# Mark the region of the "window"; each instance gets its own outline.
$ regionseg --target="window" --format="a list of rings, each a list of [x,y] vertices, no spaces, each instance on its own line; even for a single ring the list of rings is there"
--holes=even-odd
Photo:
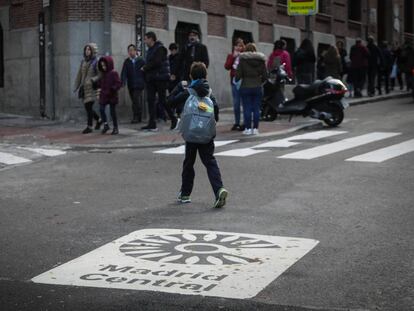
[[[3,88],[4,86],[4,50],[3,33],[3,29],[1,23],[0,25],[0,88]]]
[[[199,32],[200,42],[202,39],[202,34],[199,25],[190,23],[182,22],[178,22],[175,31],[175,41],[178,45],[180,50],[187,44],[189,32],[194,29],[198,31]]]
[[[357,21],[361,21],[361,0],[348,0],[348,19],[350,20]]]
[[[282,40],[285,40],[287,44],[286,50],[288,51],[291,56],[292,58],[296,49],[296,47],[295,40],[291,38],[283,37],[279,38]]]
[[[319,13],[325,14],[329,14],[329,1],[327,0],[319,0],[318,9]]]
[[[233,46],[234,46],[236,39],[240,38],[243,39],[244,43],[245,44],[252,43],[253,41],[252,33],[243,31],[235,30],[233,34],[232,40]]]
[[[404,32],[409,33],[413,33],[413,22],[412,18],[413,14],[413,8],[414,8],[412,0],[405,0],[404,5],[404,24],[405,22],[404,28]]]

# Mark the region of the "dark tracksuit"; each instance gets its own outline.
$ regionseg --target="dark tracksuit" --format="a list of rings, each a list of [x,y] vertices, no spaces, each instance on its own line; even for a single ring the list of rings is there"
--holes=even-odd
[[[222,188],[223,184],[219,167],[214,155],[214,138],[206,144],[202,144],[186,142],[185,149],[185,158],[183,164],[182,178],[181,195],[184,196],[190,196],[193,189],[195,174],[194,168],[197,152],[198,152],[202,162],[207,170],[208,177],[214,193],[216,197],[220,188]],[[193,88],[201,98],[209,95],[210,89],[207,80],[195,80],[189,87]],[[188,98],[189,96],[188,90],[183,88],[181,92],[170,98],[170,102],[174,105],[178,106],[182,106]],[[218,117],[219,109],[215,97],[211,95],[210,97],[214,104],[215,119],[218,121]]]
[[[121,78],[123,85],[127,84],[129,93],[132,101],[133,120],[141,122],[142,116],[142,91],[145,86],[144,73],[141,69],[145,64],[144,58],[140,57],[136,57],[135,59],[127,58],[124,62],[121,74]]]

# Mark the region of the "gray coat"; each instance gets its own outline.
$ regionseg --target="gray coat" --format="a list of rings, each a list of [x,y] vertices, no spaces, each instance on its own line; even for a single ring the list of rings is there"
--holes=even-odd
[[[260,87],[267,78],[266,60],[266,56],[262,53],[258,52],[245,52],[240,54],[240,61],[236,71],[236,80],[242,79],[241,88],[253,88]]]
[[[74,87],[74,92],[78,91],[81,86],[84,85],[84,93],[85,95],[83,99],[82,98],[83,103],[92,102],[97,100],[97,91],[93,89],[92,83],[92,79],[97,79],[98,72],[97,71],[97,62],[98,60],[96,56],[97,54],[97,45],[94,43],[90,43],[85,46],[85,49],[87,45],[91,48],[92,52],[92,57],[88,60],[84,59],[81,63],[75,80]]]

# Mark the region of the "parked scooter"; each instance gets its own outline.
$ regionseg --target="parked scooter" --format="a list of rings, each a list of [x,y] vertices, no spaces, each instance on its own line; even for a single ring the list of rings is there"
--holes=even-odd
[[[343,97],[348,90],[342,81],[329,77],[322,80],[317,80],[310,85],[299,85],[293,88],[294,98],[288,101],[284,94],[284,86],[289,80],[283,64],[272,71],[269,78],[264,85],[264,94],[261,115],[263,120],[268,121],[272,121],[276,119],[278,114],[283,115],[290,115],[289,122],[293,116],[297,116],[309,117],[321,120],[331,127],[336,127],[343,121],[344,115],[343,110],[349,106],[348,104],[343,101]]]

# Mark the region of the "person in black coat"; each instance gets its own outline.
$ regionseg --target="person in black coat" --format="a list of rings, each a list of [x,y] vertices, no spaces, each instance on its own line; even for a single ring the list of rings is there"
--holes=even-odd
[[[298,49],[294,54],[293,59],[293,66],[295,70],[296,79],[298,84],[310,84],[314,81],[315,71],[315,66],[316,58],[314,50],[312,43],[309,39],[304,39]]]
[[[124,61],[121,74],[121,78],[123,86],[127,85],[130,97],[132,101],[132,107],[133,117],[131,123],[140,123],[142,120],[142,91],[145,87],[144,72],[140,69],[144,66],[145,62],[142,57],[137,55],[137,50],[135,44],[130,44],[128,47],[128,51],[129,57]]]
[[[190,81],[190,69],[193,62],[201,62],[205,64],[208,69],[209,63],[209,58],[208,51],[206,46],[200,42],[199,33],[197,30],[194,29],[190,31],[188,38],[188,42],[181,51],[180,55],[178,68],[181,73],[180,80]]]
[[[145,76],[149,114],[149,120],[148,125],[141,128],[142,130],[153,131],[157,131],[156,120],[157,109],[156,102],[156,95],[158,95],[158,102],[166,111],[171,120],[171,129],[175,129],[177,120],[170,107],[166,103],[166,93],[170,77],[170,70],[167,55],[167,50],[161,42],[157,40],[156,34],[153,32],[149,32],[144,35],[144,40],[148,48],[146,56],[146,64],[141,68],[144,72]]]
[[[383,56],[381,51],[375,43],[374,39],[371,35],[369,38],[368,36],[368,42],[367,46],[370,55],[368,59],[368,95],[370,96],[374,96],[375,94],[375,79],[379,71],[382,70],[384,61],[383,60]]]
[[[179,58],[180,56],[178,52],[178,46],[176,43],[172,43],[169,45],[169,49],[170,53],[168,57],[169,61],[170,71],[171,75],[168,89],[170,93],[180,81],[179,78],[180,74],[179,73],[179,66],[178,68],[179,62]]]
[[[380,96],[382,93],[382,86],[381,88],[382,81],[384,81],[385,87],[385,91],[388,95],[389,91],[389,86],[390,76],[393,64],[393,57],[391,52],[386,41],[383,41],[379,46],[380,49],[383,56],[383,67],[380,69],[377,81],[378,82],[378,86],[377,86]]]

